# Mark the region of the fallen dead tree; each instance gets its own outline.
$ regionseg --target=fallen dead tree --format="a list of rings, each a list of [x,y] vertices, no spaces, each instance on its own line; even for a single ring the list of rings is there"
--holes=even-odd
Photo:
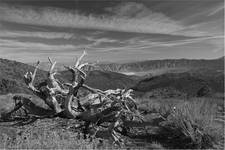
[[[77,119],[84,122],[84,133],[88,133],[89,128],[94,128],[96,132],[92,135],[95,135],[100,128],[104,128],[108,130],[114,142],[119,143],[123,142],[120,139],[119,133],[126,133],[129,125],[133,122],[143,121],[143,118],[138,111],[137,106],[135,100],[131,97],[132,91],[131,89],[126,89],[108,90],[104,91],[90,87],[84,83],[87,75],[84,70],[85,67],[92,64],[85,63],[81,63],[82,58],[86,55],[85,51],[76,61],[75,66],[65,66],[66,69],[71,72],[72,78],[70,83],[62,83],[54,76],[58,73],[54,69],[56,62],[53,62],[49,57],[49,61],[51,65],[48,73],[47,78],[44,82],[40,83],[36,86],[34,84],[35,77],[40,63],[39,60],[36,65],[34,72],[27,72],[24,76],[24,80],[27,86],[33,93],[44,101],[49,107],[52,111],[51,116],[58,116],[71,119]],[[21,97],[14,97],[17,108],[13,111],[19,110],[18,109],[23,106],[23,101]],[[78,97],[78,91],[81,89],[87,89],[90,93],[85,97]]]

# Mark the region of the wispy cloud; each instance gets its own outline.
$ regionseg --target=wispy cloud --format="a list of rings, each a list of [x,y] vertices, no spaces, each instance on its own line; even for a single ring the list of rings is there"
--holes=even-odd
[[[210,16],[214,15],[219,12],[224,12],[224,2],[221,3],[221,4],[210,10],[209,14],[207,15]]]
[[[74,51],[78,50],[84,46],[80,45],[78,46],[72,45],[68,45],[70,44],[64,45],[52,45],[40,43],[34,42],[22,42],[15,40],[0,39],[0,48],[1,46],[0,53],[2,55],[8,53],[26,52],[29,53],[55,53],[53,52],[62,53],[68,51]]]
[[[98,14],[92,13],[82,13],[82,11],[71,11],[71,9],[64,9],[49,7],[37,7],[26,5],[11,5],[0,3],[0,56],[25,61],[22,59],[26,56],[26,61],[32,61],[39,57],[45,61],[47,54],[62,60],[67,60],[80,53],[85,48],[89,54],[88,58],[95,60],[97,58],[107,61],[111,59],[113,61],[119,60],[138,59],[160,58],[175,57],[180,53],[179,57],[194,56],[198,52],[196,57],[200,57],[209,55],[213,57],[219,56],[224,47],[223,42],[225,34],[221,32],[223,23],[218,21],[224,20],[219,12],[225,8],[215,5],[212,7],[207,5],[207,7],[194,13],[188,12],[187,10],[183,13],[178,11],[171,15],[165,11],[161,11],[161,8],[167,7],[167,5],[159,5],[160,10],[154,11],[150,7],[144,3],[138,2],[124,2],[102,8],[102,12]],[[213,20],[207,20],[201,16],[207,16]],[[193,6],[190,10],[196,10]],[[169,7],[174,8],[170,3]],[[183,20],[188,20],[189,24]],[[203,7],[197,7],[198,9]]]
[[[128,32],[149,33],[172,34],[176,31],[181,30],[184,28],[180,23],[176,21],[171,19],[163,14],[154,12],[149,10],[143,6],[135,7],[138,11],[144,8],[144,12],[138,13],[133,17],[127,17],[124,15],[126,11],[126,7],[131,7],[130,4],[124,5],[120,9],[124,11],[122,16],[116,15],[107,15],[95,16],[90,14],[88,16],[80,14],[67,10],[60,9],[56,8],[37,8],[21,6],[10,6],[5,4],[1,4],[0,9],[0,19],[6,21],[28,24],[36,25],[51,26],[62,27],[85,28],[118,31]],[[137,3],[132,5],[138,5]]]
[[[21,31],[12,31],[4,30],[0,30],[0,37],[14,38],[31,37],[35,38],[52,39],[69,39],[74,38],[74,34],[62,32],[37,32]]]
[[[126,41],[125,42],[127,43],[126,46],[111,47],[101,48],[96,48],[95,47],[96,51],[103,52],[118,51],[118,50],[127,52],[132,51],[144,50],[148,49],[150,51],[153,49],[151,48],[162,47],[170,47],[186,45],[196,43],[202,42],[206,41],[211,43],[212,45],[216,46],[216,49],[221,49],[223,48],[223,44],[224,36],[213,36],[209,37],[206,37],[194,38],[183,40],[178,40],[167,42],[153,41],[146,39],[145,40],[138,38],[133,38]],[[154,52],[152,51],[152,53],[156,53]],[[216,41],[216,45],[215,43]]]
[[[118,43],[119,41],[115,39],[105,38],[96,38],[89,36],[85,36],[87,37],[82,37],[85,39],[91,42],[93,42],[85,47],[92,48],[95,46],[101,46],[101,44],[105,43],[109,44],[110,43]]]
[[[158,46],[163,46],[170,47],[174,46],[183,45],[194,43],[201,42],[207,40],[223,39],[224,39],[224,36],[213,36],[209,37],[204,37],[189,39],[185,40],[181,40],[169,42],[160,42],[156,43],[158,42],[155,43],[157,47]]]

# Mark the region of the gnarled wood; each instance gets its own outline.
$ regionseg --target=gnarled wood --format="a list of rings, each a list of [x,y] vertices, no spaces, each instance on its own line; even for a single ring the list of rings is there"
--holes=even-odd
[[[84,83],[87,75],[84,70],[85,66],[92,65],[88,63],[82,63],[82,60],[87,53],[84,51],[80,57],[76,61],[74,66],[65,66],[66,69],[72,73],[72,81],[69,83],[60,83],[54,76],[58,73],[54,69],[56,62],[53,62],[50,57],[48,58],[51,65],[48,74],[46,82],[37,87],[33,86],[34,79],[40,62],[38,62],[33,73],[26,73],[24,77],[25,82],[28,86],[28,88],[32,90],[34,94],[38,96],[44,100],[48,106],[49,106],[53,109],[56,114],[62,112],[65,117],[72,119],[78,119],[86,122],[85,125],[87,129],[91,125],[97,127],[104,123],[110,124],[107,127],[111,136],[115,142],[121,142],[119,139],[119,134],[117,133],[117,129],[126,125],[130,124],[129,121],[139,120],[143,120],[142,115],[138,112],[137,107],[135,100],[131,96],[133,90],[127,89],[121,89],[111,90],[111,89],[104,91],[90,87]],[[82,88],[87,90],[92,93],[83,99],[78,97],[78,91]],[[63,100],[63,104],[59,105],[57,96],[60,96]]]

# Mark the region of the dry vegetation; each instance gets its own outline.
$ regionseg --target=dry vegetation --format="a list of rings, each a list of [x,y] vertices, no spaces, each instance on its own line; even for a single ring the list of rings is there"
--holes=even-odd
[[[175,99],[138,99],[138,106],[140,111],[144,114],[145,122],[155,122],[155,124],[149,124],[147,123],[141,127],[137,127],[130,130],[127,137],[124,137],[125,141],[123,146],[121,148],[128,148],[163,149],[172,149],[176,148],[183,149],[203,149],[212,148],[221,149],[225,146],[223,145],[224,137],[223,131],[224,129],[224,124],[223,120],[218,120],[224,111],[222,99],[202,98],[194,98],[189,100]],[[1,148],[54,148],[91,149],[106,149],[119,148],[118,146],[113,145],[108,138],[107,132],[99,132],[95,138],[91,139],[90,138],[84,139],[80,129],[76,129],[77,121],[59,118],[55,118],[53,119],[44,119],[38,120],[33,123],[23,126],[15,126],[15,125],[4,127],[2,123],[0,128],[2,133],[0,142]],[[173,109],[175,105],[176,109]]]
[[[108,90],[104,91],[90,87],[83,82],[86,78],[86,73],[82,70],[85,65],[80,63],[81,59],[85,54],[83,54],[77,61],[75,66],[71,67],[66,67],[71,74],[69,77],[72,78],[69,83],[62,83],[55,78],[56,72],[53,70],[56,63],[49,59],[51,66],[46,80],[37,85],[33,83],[39,63],[38,61],[34,71],[25,74],[24,79],[26,84],[36,97],[23,94],[17,95],[11,94],[4,96],[0,96],[0,120],[0,148],[6,149],[10,148],[25,149],[109,149],[117,148],[166,149],[223,149],[224,145],[224,136],[223,132],[224,128],[224,97],[215,97],[191,98],[183,95],[173,89],[159,90],[154,90],[152,96],[147,93],[146,98],[137,98],[134,100],[129,89]],[[80,88],[87,91],[79,93]],[[84,93],[89,95],[84,96]]]
[[[166,120],[160,124],[160,129],[156,132],[156,137],[159,141],[158,142],[169,148],[189,149],[192,148],[197,149],[202,148],[200,149],[215,148],[224,148],[224,120],[219,118],[224,117],[223,113],[224,111],[223,99],[201,98],[192,98],[194,99],[182,100],[171,100],[173,99],[165,100],[142,100],[139,108],[146,112],[146,116],[151,116],[152,113],[159,113],[165,116]]]

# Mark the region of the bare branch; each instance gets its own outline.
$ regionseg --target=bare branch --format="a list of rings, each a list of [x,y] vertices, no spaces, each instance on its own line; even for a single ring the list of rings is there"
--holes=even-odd
[[[38,67],[40,63],[40,61],[38,61],[35,67],[35,69],[33,73],[31,72],[28,73],[28,71],[24,76],[24,80],[29,89],[30,89],[35,92],[39,92],[40,91],[36,89],[33,84],[34,84],[34,80],[37,72]]]
[[[50,75],[54,75],[56,73],[54,72],[53,71],[56,64],[56,60],[55,62],[52,61],[50,57],[48,57],[48,59],[50,63],[51,64],[50,69],[49,71]]]
[[[37,72],[38,67],[40,63],[40,61],[38,61],[35,67],[35,70],[34,70],[32,78],[33,79],[32,83],[33,82]]]
[[[79,76],[85,79],[87,75],[86,74],[85,72],[78,68],[74,68],[78,71],[79,71],[79,72],[81,76]]]
[[[105,94],[105,92],[99,89],[92,88],[89,86],[85,84],[83,84],[82,87],[93,93],[97,93],[103,95]]]
[[[72,73],[72,82],[71,86],[78,84],[77,83],[77,82],[76,79],[77,81],[77,76],[76,71],[73,67],[69,66],[64,66],[66,69]],[[67,85],[69,85],[68,83]]]
[[[53,63],[50,57],[48,57],[49,62],[52,64],[53,64]]]
[[[96,63],[84,63],[82,64],[81,64],[77,67],[80,69],[81,69],[86,66],[91,66],[95,67]]]
[[[83,69],[82,68],[89,65],[88,63],[84,63],[76,67],[79,69]]]
[[[63,88],[63,84],[62,84],[53,76],[57,73],[55,71],[54,73],[54,68],[56,64],[56,60],[54,63],[50,57],[48,57],[48,59],[51,65],[50,68],[48,75],[47,86],[49,90],[49,92],[50,90],[52,94],[56,94],[56,92],[60,92],[62,94],[67,94],[68,92],[68,90],[66,90]]]
[[[86,51],[83,51],[82,55],[78,58],[76,62],[74,67],[78,68],[77,67],[81,64],[80,63],[83,57],[87,54]]]

